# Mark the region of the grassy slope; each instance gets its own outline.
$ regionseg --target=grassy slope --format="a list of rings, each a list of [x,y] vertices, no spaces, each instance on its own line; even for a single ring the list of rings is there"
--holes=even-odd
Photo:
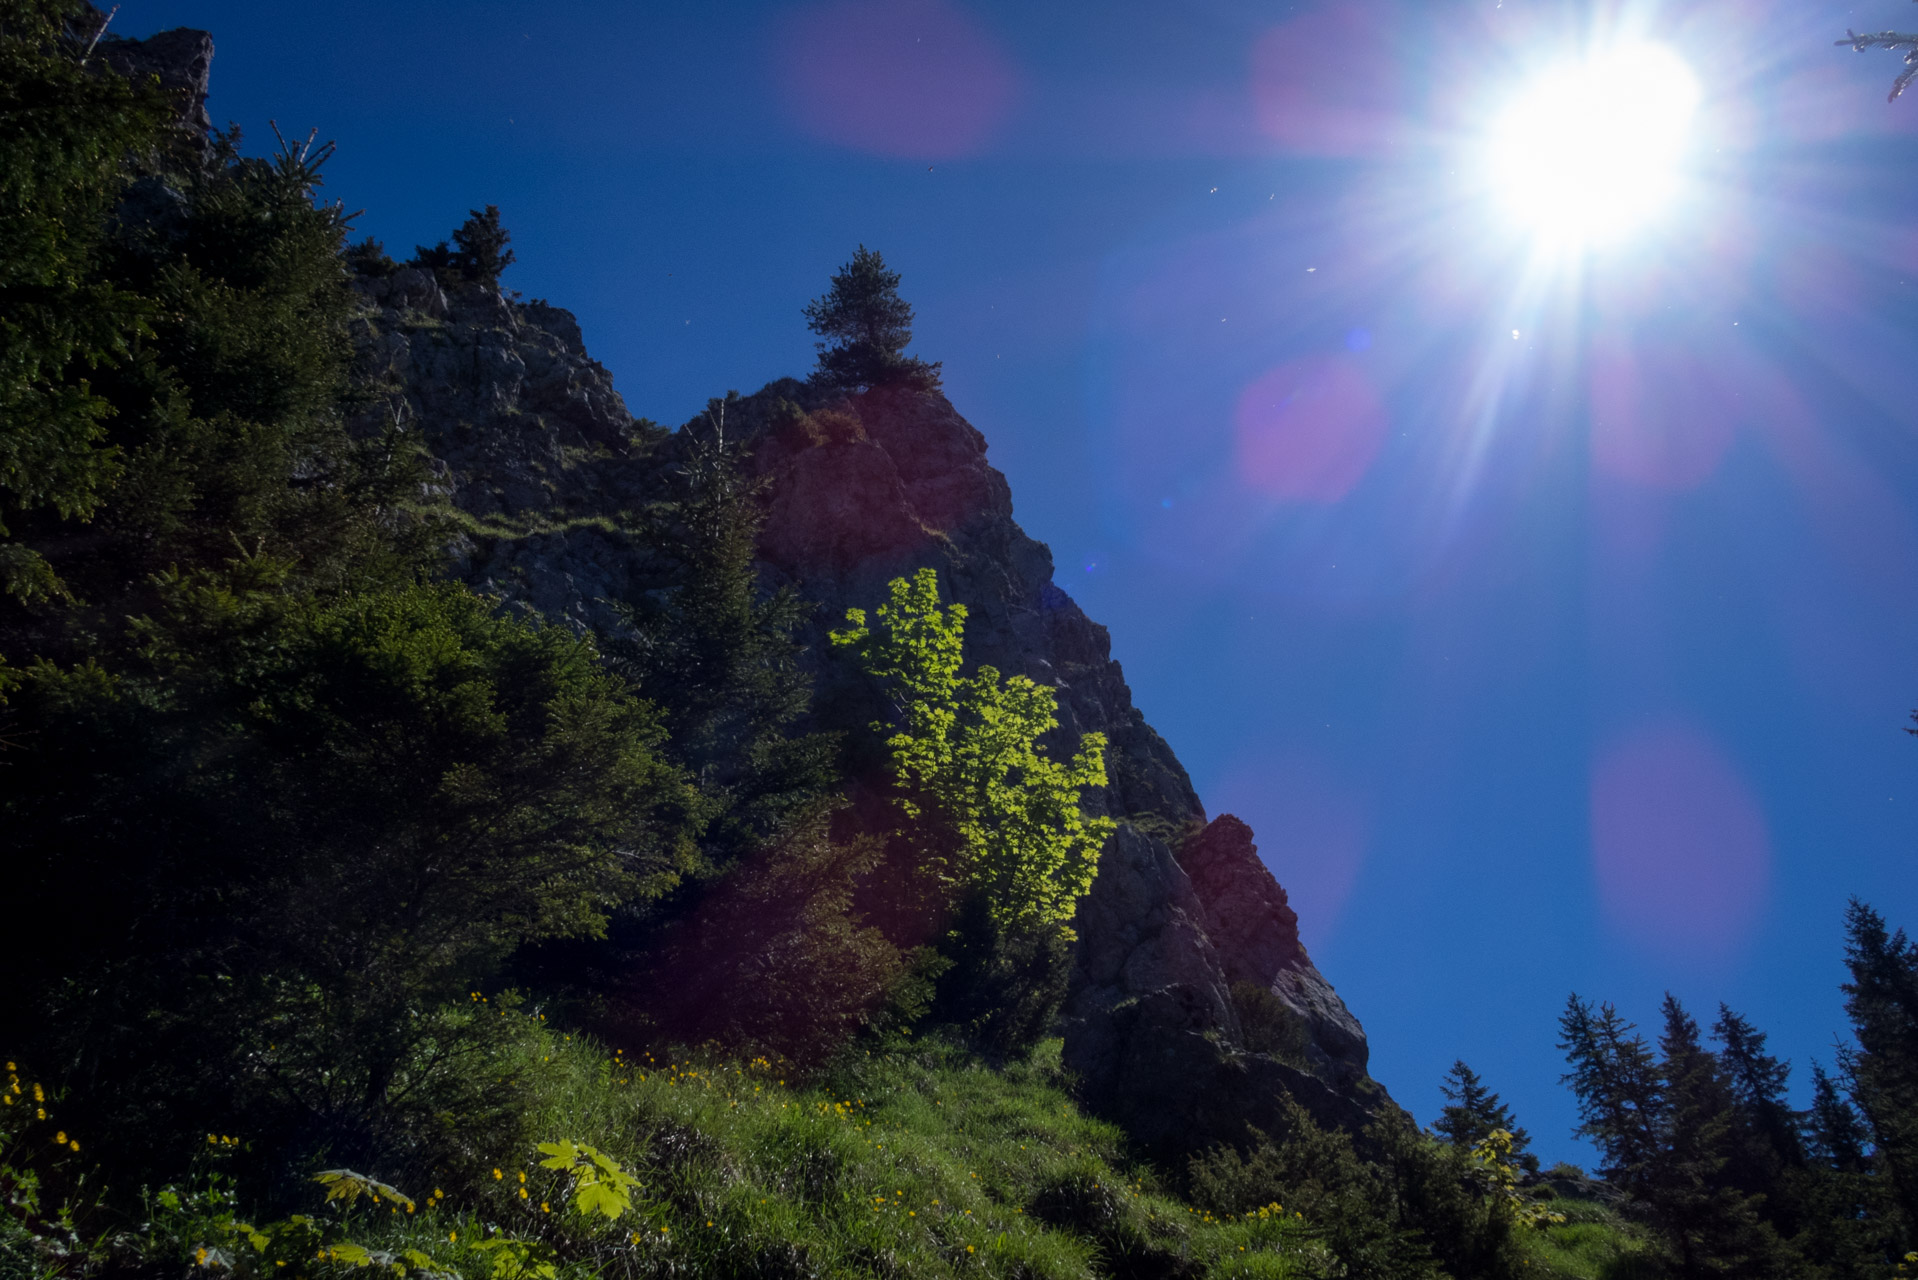
[[[519,1135],[591,1144],[634,1172],[640,1182],[632,1209],[613,1222],[572,1212],[563,1175],[543,1168],[531,1141],[476,1134],[465,1171],[443,1170],[433,1186],[403,1186],[417,1210],[361,1200],[335,1229],[362,1246],[403,1260],[398,1270],[423,1280],[452,1270],[471,1280],[534,1280],[540,1259],[554,1263],[553,1280],[640,1276],[1125,1277],[1306,1277],[1331,1270],[1307,1223],[1276,1205],[1260,1217],[1221,1217],[1179,1199],[1152,1169],[1129,1159],[1119,1130],[1082,1114],[1067,1093],[1053,1041],[1030,1060],[995,1070],[941,1041],[902,1044],[852,1058],[803,1086],[772,1063],[636,1062],[514,1015],[523,1029],[488,1066],[511,1088]],[[358,1269],[276,1245],[256,1255],[232,1222],[247,1197],[219,1175],[236,1145],[215,1141],[200,1158],[197,1190],[182,1187],[177,1213],[149,1207],[148,1223],[114,1247],[120,1262],[233,1271],[237,1280],[352,1275]],[[1527,1236],[1525,1246],[1540,1277],[1611,1280],[1628,1275],[1637,1235],[1600,1206],[1558,1201],[1569,1222]],[[73,1275],[73,1266],[39,1267],[0,1239],[0,1278]],[[502,1252],[498,1240],[528,1241],[532,1254]]]
[[[540,1129],[600,1146],[640,1172],[646,1222],[616,1269],[706,1275],[770,1273],[802,1274],[1082,1276],[1099,1272],[1289,1277],[1316,1249],[1295,1217],[1220,1221],[1163,1193],[1149,1170],[1128,1162],[1118,1130],[1081,1114],[1062,1087],[1055,1042],[1030,1062],[995,1071],[941,1043],[856,1058],[807,1087],[789,1087],[770,1063],[716,1066],[625,1061],[584,1043],[549,1037],[528,1044],[521,1078],[540,1082],[527,1099]],[[501,1188],[513,1186],[521,1170],[502,1170]],[[534,1185],[543,1173],[528,1163]]]

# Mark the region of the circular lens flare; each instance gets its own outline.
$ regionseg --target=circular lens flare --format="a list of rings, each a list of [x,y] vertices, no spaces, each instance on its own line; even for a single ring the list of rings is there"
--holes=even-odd
[[[1561,66],[1539,77],[1516,98],[1494,129],[1490,159],[1492,184],[1512,216],[1541,239],[1571,245],[1602,243],[1640,226],[1670,202],[1679,189],[1691,120],[1702,92],[1686,63],[1662,45],[1638,44],[1619,47],[1584,62]]]

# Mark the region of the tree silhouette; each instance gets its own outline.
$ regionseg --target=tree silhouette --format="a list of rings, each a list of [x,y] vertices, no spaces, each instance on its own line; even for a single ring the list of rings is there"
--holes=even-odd
[[[810,329],[821,337],[815,382],[849,391],[884,385],[901,385],[920,390],[936,390],[940,382],[940,365],[903,354],[911,339],[912,307],[898,294],[899,273],[887,269],[881,255],[860,245],[849,262],[833,277],[828,293],[808,304],[803,311]]]
[[[1470,1149],[1496,1129],[1512,1134],[1511,1154],[1519,1165],[1535,1172],[1539,1159],[1527,1151],[1530,1141],[1528,1132],[1517,1124],[1508,1105],[1503,1103],[1498,1094],[1490,1090],[1474,1070],[1462,1060],[1456,1060],[1439,1087],[1448,1102],[1434,1128],[1454,1146]]]

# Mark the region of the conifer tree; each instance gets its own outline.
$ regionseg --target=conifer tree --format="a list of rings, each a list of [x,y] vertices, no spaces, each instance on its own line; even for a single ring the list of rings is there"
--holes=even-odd
[[[806,305],[803,312],[812,331],[820,336],[818,368],[813,377],[822,385],[849,391],[884,385],[903,386],[926,391],[938,389],[940,365],[903,354],[911,340],[912,308],[898,293],[900,274],[887,268],[880,254],[860,245],[851,260],[832,278],[830,292]]]
[[[452,234],[457,249],[451,263],[465,278],[491,288],[496,288],[502,271],[517,259],[509,247],[510,233],[502,226],[497,206],[489,204],[482,210],[469,210],[469,219]]]
[[[1538,1166],[1537,1157],[1526,1150],[1530,1142],[1529,1133],[1517,1124],[1510,1109],[1463,1060],[1456,1060],[1439,1088],[1448,1101],[1434,1129],[1455,1147],[1469,1151],[1496,1129],[1512,1134],[1511,1155],[1520,1165],[1534,1172]]]
[[[1869,1135],[1858,1113],[1841,1091],[1839,1084],[1815,1062],[1812,1069],[1814,1085],[1813,1103],[1808,1119],[1811,1154],[1829,1169],[1845,1172],[1859,1172],[1864,1169]]]
[[[1839,1058],[1854,1101],[1871,1133],[1878,1166],[1908,1234],[1918,1227],[1918,949],[1902,930],[1890,931],[1880,913],[1854,899],[1848,908],[1846,960],[1852,981],[1841,985],[1856,1044]]]
[[[1735,1122],[1733,1088],[1716,1056],[1704,1048],[1696,1020],[1668,992],[1663,1003],[1664,1026],[1660,1040],[1664,1084],[1660,1123],[1661,1148],[1650,1180],[1648,1201],[1654,1220],[1674,1254],[1679,1275],[1686,1277],[1786,1275],[1784,1250],[1770,1226],[1760,1220],[1756,1198],[1740,1191],[1727,1179]]]
[[[108,435],[115,407],[96,384],[101,372],[130,358],[135,340],[149,333],[156,306],[112,277],[108,214],[133,177],[128,157],[151,155],[165,136],[169,105],[157,87],[135,87],[116,75],[90,74],[63,39],[71,5],[35,0],[8,5],[0,29],[0,599],[37,600],[65,590],[52,564],[27,542],[11,539],[24,513],[48,509],[63,520],[86,521],[96,513],[125,467],[124,449]]]
[[[1918,33],[1901,32],[1888,30],[1872,33],[1855,33],[1848,29],[1845,38],[1834,43],[1840,47],[1849,47],[1860,53],[1876,47],[1904,54],[1904,66],[1895,78],[1887,98],[1887,102],[1895,102],[1918,76]]]
[[[1895,1241],[1896,1221],[1880,1178],[1875,1177],[1869,1155],[1869,1132],[1837,1081],[1814,1063],[1812,1105],[1806,1119],[1808,1165],[1801,1182],[1802,1225],[1794,1241],[1803,1254],[1824,1264],[1833,1276],[1883,1275],[1885,1259],[1900,1256]]]
[[[1576,1134],[1592,1139],[1602,1155],[1601,1175],[1635,1199],[1646,1200],[1651,1194],[1662,1158],[1660,1123],[1664,1110],[1664,1087],[1655,1056],[1643,1036],[1608,1003],[1595,1006],[1572,995],[1560,1020],[1562,1048],[1572,1069],[1562,1080],[1570,1085],[1577,1099],[1581,1121]]]
[[[607,643],[610,664],[660,707],[672,735],[668,753],[692,775],[709,804],[705,846],[715,865],[724,866],[831,790],[836,780],[837,735],[792,731],[811,705],[812,679],[799,665],[801,646],[794,636],[813,610],[788,584],[767,591],[760,582],[754,556],[762,517],[757,498],[765,483],[746,475],[741,445],[724,434],[726,402],[715,400],[703,419],[682,431],[670,497],[653,512],[645,536],[669,563],[665,585],[614,604],[630,631]]]
[[[1792,1237],[1803,1227],[1802,1194],[1806,1159],[1802,1116],[1791,1107],[1786,1097],[1791,1065],[1766,1053],[1767,1036],[1743,1017],[1722,1004],[1711,1035],[1720,1046],[1717,1059],[1732,1097],[1731,1150],[1727,1173],[1730,1184],[1747,1193],[1763,1197],[1762,1212],[1784,1237]]]

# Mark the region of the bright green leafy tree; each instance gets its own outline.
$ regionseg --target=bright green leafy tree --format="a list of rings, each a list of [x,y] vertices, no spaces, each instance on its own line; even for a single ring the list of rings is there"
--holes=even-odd
[[[890,691],[896,718],[887,741],[898,789],[896,803],[907,818],[950,834],[949,846],[935,839],[928,847],[935,875],[948,887],[981,891],[996,925],[1015,932],[1041,929],[1068,921],[1095,877],[1099,853],[1116,825],[1113,819],[1087,816],[1080,804],[1083,790],[1106,785],[1103,734],[1087,733],[1070,763],[1056,762],[1041,751],[1038,739],[1057,726],[1055,694],[1022,675],[1004,679],[996,668],[981,665],[970,678],[961,674],[965,605],[940,606],[936,571],[927,568],[889,583],[890,601],[874,610],[870,625],[865,610],[848,610],[846,629],[831,633],[834,646],[849,650]]]

